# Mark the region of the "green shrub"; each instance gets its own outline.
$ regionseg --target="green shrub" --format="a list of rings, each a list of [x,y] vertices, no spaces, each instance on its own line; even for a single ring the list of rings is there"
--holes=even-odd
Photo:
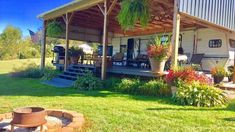
[[[121,79],[119,78],[111,77],[113,78],[110,78],[104,81],[104,87],[107,89],[115,90],[118,86],[120,82],[121,84]]]
[[[139,80],[141,79],[135,79],[125,78],[121,79],[117,78],[111,78],[107,80],[106,80],[104,84],[105,84],[105,88],[112,90],[113,90],[116,92],[126,93],[131,94],[139,95],[154,96],[167,96],[171,95],[171,91],[169,86],[162,80],[141,81]]]
[[[31,64],[27,64],[20,66],[22,67],[18,67],[13,69],[15,71],[12,73],[12,77],[27,78],[42,78],[42,80],[50,80],[56,76],[57,74],[58,76],[59,71],[57,71],[54,67],[50,66],[46,66],[43,71],[39,67],[39,66],[34,63],[29,63]]]
[[[19,59],[23,59],[34,58],[39,58],[40,56],[40,51],[35,48],[31,47],[32,48],[29,47],[28,49],[20,52],[19,55]]]
[[[50,80],[57,76],[57,75],[61,72],[55,69],[55,68],[51,66],[47,66],[43,71],[43,75],[42,80]]]
[[[216,88],[212,86],[205,85],[201,85],[197,83],[193,82],[195,83],[189,84],[179,85],[177,92],[174,98],[175,100],[176,101],[183,105],[190,105],[200,107],[208,107],[219,106],[225,104],[227,101],[227,99],[222,90]]]
[[[157,96],[167,96],[171,95],[171,90],[167,84],[162,80],[152,80],[148,82],[143,84],[144,85],[140,86],[139,91],[141,93],[138,93],[142,95]]]
[[[43,72],[39,67],[39,66],[34,63],[31,63],[31,64],[20,66],[22,67],[14,68],[14,72],[12,74],[13,77],[28,78],[39,78],[43,77]]]
[[[121,81],[115,89],[115,91],[120,92],[132,94],[138,94],[139,92],[139,88],[141,84],[140,80],[138,79],[131,79],[125,78],[121,80]]]
[[[103,87],[102,82],[99,78],[95,77],[92,72],[88,71],[87,70],[85,75],[80,77],[79,75],[77,79],[74,83],[73,86],[73,87],[79,89],[77,90],[86,91],[97,90],[102,88]]]

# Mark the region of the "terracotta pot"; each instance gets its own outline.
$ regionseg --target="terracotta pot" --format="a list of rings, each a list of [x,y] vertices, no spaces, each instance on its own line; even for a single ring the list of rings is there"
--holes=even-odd
[[[223,81],[224,77],[222,77],[214,76],[213,79],[214,77],[214,82],[215,84],[219,84]]]
[[[27,107],[25,108],[20,108],[13,111],[13,120],[11,122],[14,126],[25,127],[36,127],[42,125],[46,123],[46,118],[45,120],[46,113],[44,108],[36,107]]]
[[[159,73],[157,74],[161,73],[165,72],[164,71],[166,60],[164,60],[160,62],[154,59],[155,58],[150,58],[151,69],[153,73]]]
[[[175,86],[171,86],[172,97],[173,96],[175,95],[177,91],[177,87]]]
[[[79,61],[80,56],[78,56],[74,57],[76,56],[72,57],[71,55],[70,60],[71,60],[71,64],[78,64],[78,59]]]

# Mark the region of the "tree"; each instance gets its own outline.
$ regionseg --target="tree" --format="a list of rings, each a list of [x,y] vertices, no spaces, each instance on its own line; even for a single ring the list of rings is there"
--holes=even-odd
[[[11,44],[15,44],[19,43],[19,42],[22,38],[22,32],[19,28],[9,25],[4,29],[2,34],[0,34],[0,38],[3,44],[9,45]]]

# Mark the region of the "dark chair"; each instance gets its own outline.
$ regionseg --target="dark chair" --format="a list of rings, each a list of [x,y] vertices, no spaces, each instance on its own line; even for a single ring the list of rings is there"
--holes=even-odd
[[[193,54],[191,59],[189,63],[192,65],[194,64],[199,65],[200,65],[201,70],[202,68],[202,64],[201,66],[202,62],[202,58],[203,59],[205,54]]]
[[[124,59],[123,61],[124,57],[124,53],[116,53],[112,58],[112,63],[121,63],[123,67],[124,63]]]
[[[136,64],[138,68],[141,68],[141,64],[144,64],[146,66],[144,67],[149,67],[150,65],[148,55],[140,54],[134,59],[131,59],[127,60],[128,67],[129,66],[134,66],[132,65]]]

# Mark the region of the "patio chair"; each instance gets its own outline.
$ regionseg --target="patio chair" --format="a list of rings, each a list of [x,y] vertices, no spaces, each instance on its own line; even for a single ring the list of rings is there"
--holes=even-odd
[[[141,68],[141,66],[143,63],[145,67],[150,67],[150,65],[148,55],[140,54],[134,59],[131,59],[127,60],[127,64],[129,64],[126,66],[134,66],[132,65],[136,64],[138,68]]]
[[[200,65],[201,71],[202,69],[202,64],[201,66],[202,62],[202,58],[203,59],[205,54],[193,54],[191,59],[189,63],[191,65],[197,64],[195,65]]]
[[[112,63],[121,63],[123,67],[124,63],[124,59],[123,61],[124,57],[124,53],[116,53],[112,58]]]
[[[87,65],[91,65],[93,60],[93,55],[91,54],[84,54],[84,60],[86,64]]]

